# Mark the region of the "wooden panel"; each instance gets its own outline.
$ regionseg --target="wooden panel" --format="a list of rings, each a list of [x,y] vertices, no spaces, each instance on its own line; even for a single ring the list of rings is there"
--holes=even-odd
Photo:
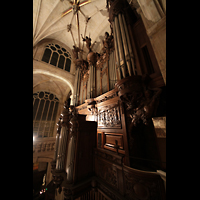
[[[101,132],[97,132],[97,147],[100,148],[102,147],[102,133]]]
[[[113,147],[115,144],[115,140],[119,141],[118,142],[119,147],[123,149],[123,139],[122,135],[114,135],[106,134],[106,141],[105,142],[107,143],[104,143],[108,146],[109,146]]]
[[[100,127],[107,128],[120,128],[121,130],[121,123],[120,110],[118,106],[115,106],[115,107],[104,109],[106,108],[102,109],[103,108],[98,109],[98,128],[102,128]]]
[[[98,188],[112,199],[118,200],[133,199],[144,199],[148,200],[153,199],[165,200],[165,193],[163,181],[159,174],[155,172],[144,171],[128,167],[125,165],[123,165],[123,156],[104,150],[97,149],[95,152],[95,172],[97,176]]]
[[[83,115],[78,115],[78,119],[79,127],[76,141],[77,143],[77,149],[76,149],[74,165],[75,165],[74,176],[74,182],[77,181],[79,181],[83,179],[92,175],[93,173],[93,150],[96,146],[96,135],[97,123],[95,122],[84,121],[83,118],[87,117]]]

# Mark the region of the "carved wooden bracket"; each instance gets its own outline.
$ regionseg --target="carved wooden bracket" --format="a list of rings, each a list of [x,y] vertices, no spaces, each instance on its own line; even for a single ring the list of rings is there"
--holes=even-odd
[[[91,99],[86,100],[86,101],[88,104],[87,108],[89,112],[91,112],[92,115],[97,115],[98,110],[97,107],[95,107],[96,102],[93,98]]]
[[[161,92],[161,88],[150,88],[149,89],[148,84],[150,80],[149,77],[144,77],[137,75],[138,76],[133,76],[127,77],[117,82],[115,86],[118,90],[118,94],[120,98],[121,101],[125,103],[127,112],[129,117],[131,118],[131,126],[136,126],[138,122],[139,123],[142,122],[146,125],[147,125],[152,116],[156,116],[156,109],[158,105],[159,101],[159,96]]]

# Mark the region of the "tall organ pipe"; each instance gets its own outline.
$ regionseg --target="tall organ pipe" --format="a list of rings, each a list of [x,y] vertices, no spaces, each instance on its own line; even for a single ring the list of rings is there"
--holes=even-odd
[[[67,102],[65,102],[64,107],[64,109],[61,114],[62,117],[61,122],[61,131],[59,139],[59,143],[58,154],[56,164],[56,170],[62,171],[63,169],[64,171],[64,163],[66,150],[68,134],[69,134],[68,128],[69,116],[70,115],[69,112],[67,105]]]
[[[114,41],[115,48],[114,52],[115,50],[116,64],[119,78],[120,81],[121,79],[120,64],[120,62],[118,52],[118,48],[116,34],[115,26],[115,22],[113,20],[112,25],[113,23],[113,27]]]
[[[124,14],[119,13],[118,15],[120,30],[121,30],[121,34],[123,43],[123,48],[124,46],[123,50],[124,48],[125,58],[129,74],[130,77],[132,75],[131,70],[130,56],[129,53],[127,44],[125,32],[123,23],[122,19],[122,15]]]
[[[134,75],[137,75],[136,72],[137,74],[134,62],[134,57],[131,44],[130,39],[129,33],[127,27],[127,26],[124,15],[122,15],[122,19],[124,26],[126,37],[128,45],[128,47],[130,55],[131,62]]]
[[[124,58],[123,49],[122,45],[121,34],[119,26],[118,18],[116,15],[115,19],[115,23],[116,31],[117,41],[119,53],[120,63],[120,67],[122,70],[123,78],[125,78],[125,73],[126,75],[125,71],[125,67]]]

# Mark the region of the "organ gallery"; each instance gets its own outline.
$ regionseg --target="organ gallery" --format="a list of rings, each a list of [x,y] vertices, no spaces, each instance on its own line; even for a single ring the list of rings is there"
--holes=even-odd
[[[41,186],[34,184],[33,193],[34,199],[38,196],[45,199],[96,200],[105,199],[109,200],[122,199],[138,200],[165,199],[166,169],[166,47],[166,1],[152,0],[89,0],[85,1],[77,0],[70,1],[64,0],[34,0],[33,5],[33,167],[33,174],[42,174],[43,180]]]

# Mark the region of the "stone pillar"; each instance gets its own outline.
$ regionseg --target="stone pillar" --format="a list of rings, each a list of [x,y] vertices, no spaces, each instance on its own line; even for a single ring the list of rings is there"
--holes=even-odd
[[[157,60],[162,76],[165,83],[166,85],[166,1],[164,0],[160,2],[161,1],[147,0],[138,0],[139,8],[137,8],[137,13],[141,15],[142,20],[146,29],[147,34],[149,38]]]

